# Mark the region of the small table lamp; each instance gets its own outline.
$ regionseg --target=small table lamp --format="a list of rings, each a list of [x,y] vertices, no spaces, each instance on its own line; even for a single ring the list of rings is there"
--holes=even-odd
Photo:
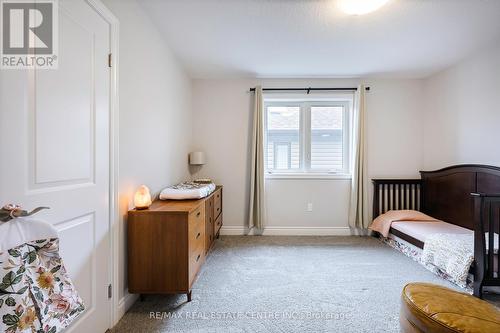
[[[204,165],[206,162],[205,153],[203,152],[191,152],[189,155],[189,164],[192,165]]]
[[[190,170],[192,177],[196,177],[197,173],[201,170],[202,165],[206,164],[206,157],[204,152],[191,152],[189,155],[189,163],[191,167]],[[197,180],[192,180],[195,181]]]
[[[145,185],[141,185],[137,191],[134,196],[134,204],[136,209],[138,210],[147,209],[152,203],[150,192],[149,188]]]

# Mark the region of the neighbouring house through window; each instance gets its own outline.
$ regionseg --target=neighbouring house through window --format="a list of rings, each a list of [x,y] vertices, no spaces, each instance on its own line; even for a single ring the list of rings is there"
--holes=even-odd
[[[266,100],[264,105],[265,111],[265,145],[266,149],[265,162],[267,174],[349,174],[350,123],[352,104],[352,98],[344,98],[329,101],[325,100],[318,101],[298,100]]]

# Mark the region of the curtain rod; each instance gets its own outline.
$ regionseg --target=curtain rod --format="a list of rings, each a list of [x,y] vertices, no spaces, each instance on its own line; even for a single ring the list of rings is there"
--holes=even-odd
[[[357,87],[347,88],[313,88],[310,87],[306,88],[264,88],[261,90],[266,91],[307,91],[307,95],[308,94],[312,91],[357,91]],[[254,92],[256,88],[250,88],[250,92]],[[366,91],[370,91],[370,87],[366,87],[365,89]]]

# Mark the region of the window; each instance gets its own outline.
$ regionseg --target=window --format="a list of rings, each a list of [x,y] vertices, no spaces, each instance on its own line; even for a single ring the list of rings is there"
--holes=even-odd
[[[301,113],[300,106],[280,106],[268,106],[266,119],[267,129],[267,168],[270,170],[294,170],[298,171],[300,168],[300,119]]]
[[[274,157],[274,163],[273,168],[276,169],[291,169],[291,143],[289,142],[275,142],[273,147],[275,156]]]
[[[266,128],[265,135],[266,149],[265,163],[268,174],[349,174],[349,119],[352,101],[348,99],[336,101],[265,101],[265,116]]]
[[[326,170],[343,170],[343,164],[344,160],[343,151],[343,145],[344,141],[343,134],[343,119],[344,107],[338,106],[313,106],[310,108],[311,118],[311,165],[311,169]]]

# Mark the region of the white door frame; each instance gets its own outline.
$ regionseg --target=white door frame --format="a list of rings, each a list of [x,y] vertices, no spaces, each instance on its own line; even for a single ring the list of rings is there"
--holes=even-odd
[[[121,284],[119,280],[119,265],[118,261],[119,255],[119,203],[118,201],[119,195],[119,101],[118,76],[119,60],[119,21],[115,15],[103,4],[101,0],[84,0],[98,12],[110,26],[110,51],[111,55],[110,82],[110,120],[109,137],[110,141],[109,154],[109,212],[110,252],[111,257],[109,270],[110,274],[109,280],[112,286],[111,300],[109,305],[110,309],[109,328],[113,327],[123,315],[124,310],[119,311],[118,288]]]

